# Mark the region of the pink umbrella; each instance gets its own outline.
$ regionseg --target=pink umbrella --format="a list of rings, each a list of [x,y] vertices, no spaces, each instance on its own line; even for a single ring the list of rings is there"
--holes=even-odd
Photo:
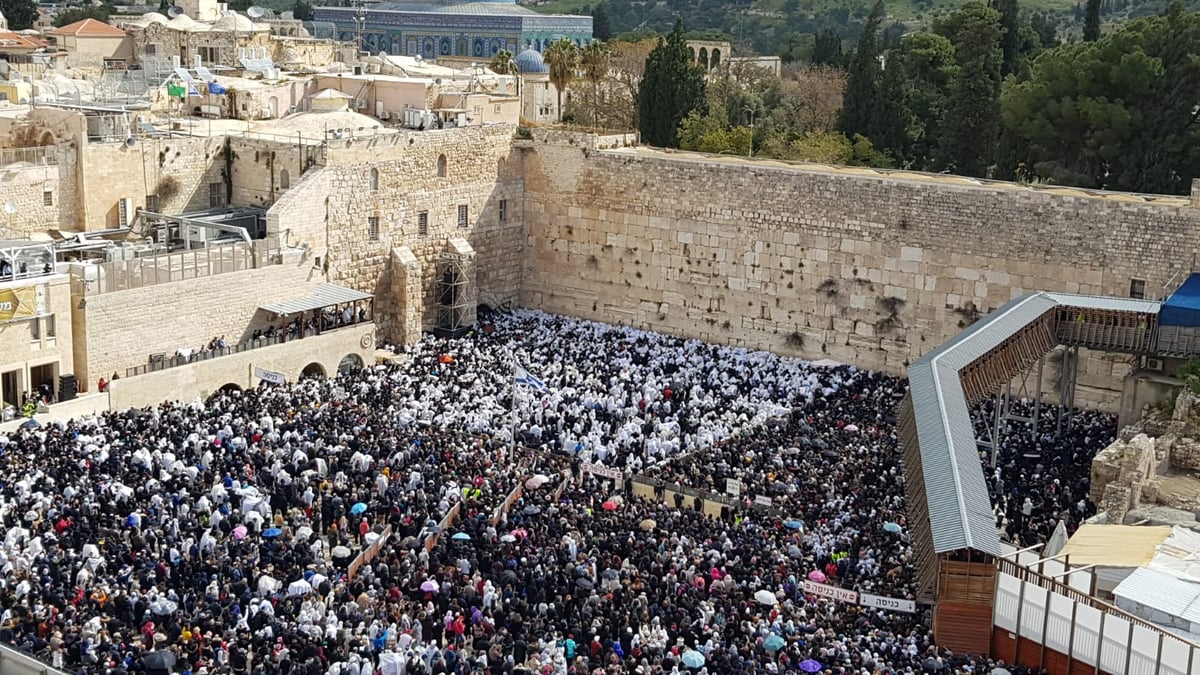
[[[812,570],[808,575],[808,579],[815,582],[820,583],[826,581],[827,578],[825,574],[819,570]]]
[[[240,540],[244,538],[247,534],[247,528],[243,525],[239,525],[232,529],[232,534],[235,540]]]

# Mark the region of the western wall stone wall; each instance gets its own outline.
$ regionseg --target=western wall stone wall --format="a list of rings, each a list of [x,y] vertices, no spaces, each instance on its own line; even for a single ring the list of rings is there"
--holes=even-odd
[[[534,140],[523,142],[526,234],[521,304],[581,317],[818,359],[826,358],[901,374],[912,360],[961,331],[979,316],[1022,294],[1037,290],[1129,296],[1132,279],[1143,281],[1149,298],[1170,282],[1181,283],[1200,244],[1200,210],[1183,198],[1146,199],[1130,195],[1099,196],[1079,190],[1050,190],[956,178],[809,166],[638,149],[598,150],[595,137],[534,129]],[[1126,358],[1096,355],[1082,360],[1079,382],[1083,389],[1111,390],[1130,367]],[[1090,396],[1111,405],[1115,394]]]
[[[309,296],[314,287],[325,280],[313,267],[311,257],[297,250],[286,253],[283,264],[89,296],[85,302],[73,307],[72,325],[78,342],[82,333],[86,354],[76,353],[76,375],[93,385],[101,375],[108,377],[115,371],[124,377],[127,368],[146,364],[151,353],[164,353],[171,357],[178,348],[197,349],[215,337],[224,336],[231,345],[249,338],[253,329],[265,326],[269,318],[257,310],[261,305]]]
[[[436,322],[438,260],[450,237],[465,238],[476,253],[476,279],[480,301],[491,304],[517,300],[522,267],[523,211],[522,163],[512,142],[515,127],[507,124],[434,131],[413,132],[328,143],[325,171],[329,185],[327,207],[327,242],[330,281],[376,294],[381,334],[392,340],[405,340],[398,308],[405,303],[392,279],[392,252],[406,246],[416,258],[417,265],[409,264],[406,279],[421,281],[423,325],[431,328]],[[465,226],[459,223],[459,206],[467,207]],[[439,156],[445,156],[445,175],[439,175]],[[426,214],[426,231],[420,228],[421,214]],[[369,222],[377,218],[374,232]]]

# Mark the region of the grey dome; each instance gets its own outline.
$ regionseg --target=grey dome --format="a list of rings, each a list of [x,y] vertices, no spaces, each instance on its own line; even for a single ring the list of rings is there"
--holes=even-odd
[[[549,69],[540,53],[530,46],[515,57],[515,62],[520,73],[548,73]]]

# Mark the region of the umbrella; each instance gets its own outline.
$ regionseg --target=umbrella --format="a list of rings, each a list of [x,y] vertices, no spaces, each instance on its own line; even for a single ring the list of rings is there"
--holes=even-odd
[[[583,578],[578,578],[575,583],[577,587],[583,590],[592,590],[594,587],[593,583],[589,579]]]
[[[541,509],[535,505],[530,505],[523,508],[522,511],[524,514],[531,515],[536,515],[541,513]]]
[[[789,520],[784,523],[787,528],[795,530],[803,529],[803,523],[798,520]]]
[[[687,650],[682,655],[681,659],[683,664],[689,668],[700,668],[704,666],[705,662],[705,657],[701,652],[694,650]]]
[[[20,429],[35,429],[40,427],[42,424],[35,419],[31,418],[26,421],[20,425]]]
[[[330,554],[332,558],[342,558],[349,557],[352,552],[350,548],[343,545],[332,547]]]
[[[777,600],[774,594],[770,591],[765,589],[754,592],[754,597],[755,601],[763,605],[772,606],[777,604]]]
[[[781,637],[777,635],[771,635],[764,641],[763,646],[767,651],[773,652],[781,650],[786,645],[786,641]]]
[[[819,570],[813,570],[807,574],[809,580],[819,583],[826,581],[827,578],[825,574]]]
[[[642,520],[639,526],[642,530],[647,531],[651,531],[655,529],[657,524],[655,520],[651,519]]]
[[[902,529],[900,525],[894,522],[886,522],[882,527],[882,529],[888,532],[893,533],[900,533]]]
[[[798,665],[801,671],[808,673],[816,673],[820,672],[823,666],[817,661],[812,659],[808,659],[800,662]]]
[[[610,499],[603,502],[601,508],[607,511],[613,511],[618,508],[618,504],[614,501]]]
[[[431,579],[423,582],[420,586],[420,590],[431,593],[436,593],[439,591],[440,587],[439,583],[435,580]]]
[[[350,515],[359,515],[363,513],[367,510],[367,504],[360,502],[353,505],[350,510]]]
[[[150,603],[150,608],[153,613],[157,615],[169,615],[176,611],[177,607],[176,603],[164,597],[158,597]]]
[[[455,541],[467,541],[471,540],[470,535],[464,532],[460,532],[453,535],[451,539]]]
[[[247,528],[243,525],[239,525],[234,527],[231,534],[235,540],[239,540],[244,539],[247,534]]]
[[[510,534],[505,534],[499,538],[501,542],[507,543],[511,543],[516,541],[516,537]]]
[[[167,650],[156,650],[148,653],[143,656],[142,661],[144,667],[150,670],[154,670],[168,672],[172,669],[176,662],[176,658],[174,654]]]
[[[273,527],[268,529],[263,532],[263,537],[270,538],[278,537],[282,534],[282,530],[279,528]]]

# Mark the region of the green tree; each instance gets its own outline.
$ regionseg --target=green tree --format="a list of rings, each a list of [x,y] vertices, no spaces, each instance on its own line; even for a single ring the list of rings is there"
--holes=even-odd
[[[814,36],[814,40],[811,61],[813,65],[827,65],[841,68],[845,66],[845,58],[843,51],[841,38],[829,28]]]
[[[591,11],[591,15],[593,19],[593,36],[599,40],[606,41],[610,39],[612,35],[612,27],[608,12],[607,3],[601,2],[596,5]]]
[[[65,26],[86,19],[91,18],[103,22],[107,22],[110,16],[110,6],[103,5],[97,6],[78,7],[67,9],[56,15],[53,21],[53,25],[57,27]]]
[[[9,30],[18,31],[32,28],[38,17],[38,9],[36,3],[32,0],[0,0],[0,9],[8,23]]]
[[[1200,15],[1184,12],[1176,2],[1164,16],[1145,17],[1130,22],[1092,42],[1065,45],[1043,53],[1036,61],[1027,80],[1007,87],[1001,100],[1004,125],[1017,147],[1014,153],[1034,177],[1054,183],[1140,192],[1188,194],[1191,178],[1200,176],[1200,125],[1194,108],[1200,86]]]
[[[900,47],[889,55],[889,66],[893,61],[897,64],[904,84],[902,118],[907,130],[907,142],[903,159],[908,167],[925,170],[942,170],[937,162],[951,84],[957,71],[954,45],[944,36],[929,32],[913,33],[903,39]]]
[[[1087,0],[1084,22],[1083,35],[1084,42],[1094,42],[1100,39],[1101,33],[1101,0]]]
[[[497,74],[504,75],[513,75],[519,72],[513,53],[501,48],[489,63],[489,69]]]
[[[982,177],[986,175],[993,159],[1000,128],[1000,114],[999,101],[1003,55],[1001,41],[1003,33],[998,12],[980,2],[971,1],[935,27],[954,43],[957,69],[950,89],[940,152],[943,165],[954,173]]]
[[[1001,70],[1003,76],[1016,72],[1020,53],[1021,41],[1018,0],[990,0],[990,6],[1000,13],[1000,26],[1003,31],[1001,40],[1002,56],[1003,60]]]
[[[882,68],[877,40],[877,33],[884,14],[884,4],[879,0],[873,7],[864,27],[851,60],[842,111],[839,120],[839,130],[849,137],[855,134],[870,136],[875,121],[882,74]]]
[[[579,64],[579,49],[575,42],[567,38],[559,38],[543,51],[543,58],[549,69],[549,79],[556,89],[558,110],[560,121],[563,114],[562,99],[563,93],[574,77]]]
[[[662,147],[677,147],[677,131],[682,120],[693,110],[707,112],[705,75],[702,69],[691,62],[681,22],[677,20],[674,28],[665,40],[661,38],[646,59],[644,73],[638,88],[639,129],[644,143]]]
[[[297,0],[293,6],[293,16],[296,20],[305,21],[311,21],[313,18],[313,5],[303,0]]]

